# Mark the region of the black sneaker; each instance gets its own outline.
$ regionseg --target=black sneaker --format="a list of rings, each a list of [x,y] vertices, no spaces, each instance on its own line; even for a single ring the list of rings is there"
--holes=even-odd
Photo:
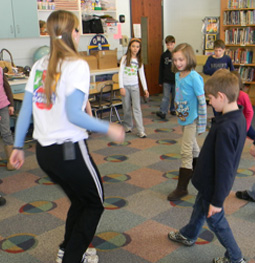
[[[237,198],[248,201],[255,202],[255,200],[251,197],[249,195],[247,191],[246,190],[244,191],[237,191],[235,195],[236,195]]]
[[[169,231],[168,237],[170,240],[181,243],[187,246],[191,246],[196,243],[195,242],[195,241],[190,240],[185,237],[178,231],[177,232],[171,231],[170,233]]]
[[[6,199],[2,196],[0,194],[0,206],[2,206],[6,204]]]
[[[162,111],[158,111],[157,113],[156,111],[156,115],[162,119],[165,119],[166,118],[166,114],[161,112]]]
[[[170,114],[174,116],[176,115],[176,111],[171,111]]]

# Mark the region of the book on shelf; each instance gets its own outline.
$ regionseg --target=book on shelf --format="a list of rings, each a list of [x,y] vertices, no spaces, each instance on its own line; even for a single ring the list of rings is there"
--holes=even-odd
[[[228,8],[230,9],[245,8],[255,8],[255,0],[229,0],[228,3]]]
[[[243,67],[241,66],[238,71],[240,75],[243,82],[251,82],[255,80],[255,73],[254,75],[255,68],[253,67]]]
[[[225,33],[225,44],[228,45],[241,45],[245,46],[246,45],[250,45],[255,44],[255,28],[251,27],[247,27],[243,28],[234,28],[226,29],[224,33]]]
[[[239,48],[235,50],[231,49],[227,49],[226,52],[226,54],[229,55],[232,60],[233,63],[236,64],[251,64],[253,61],[253,52],[254,51],[243,48]]]

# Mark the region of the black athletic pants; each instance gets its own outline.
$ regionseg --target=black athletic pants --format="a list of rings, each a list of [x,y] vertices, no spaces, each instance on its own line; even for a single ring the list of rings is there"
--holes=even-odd
[[[56,144],[46,147],[42,147],[38,142],[36,149],[37,161],[44,172],[56,183],[60,185],[70,200],[71,204],[67,216],[64,240],[60,247],[65,251],[63,259],[63,263],[80,263],[84,252],[86,251],[94,236],[99,221],[104,209],[103,204],[104,195],[103,191],[103,187],[100,175],[97,168],[89,154],[85,139],[74,144],[76,157],[74,160],[65,161],[63,157],[63,145]]]

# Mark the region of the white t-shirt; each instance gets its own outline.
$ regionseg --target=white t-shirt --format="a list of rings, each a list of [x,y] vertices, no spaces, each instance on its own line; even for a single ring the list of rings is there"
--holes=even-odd
[[[70,141],[75,142],[84,139],[88,137],[86,130],[75,125],[68,121],[66,110],[66,97],[71,94],[76,89],[80,90],[86,94],[83,106],[84,111],[89,92],[90,76],[89,67],[86,61],[81,59],[75,60],[63,61],[61,68],[61,75],[58,75],[59,79],[56,86],[56,92],[53,92],[52,99],[53,103],[47,108],[43,84],[48,63],[48,56],[45,56],[34,64],[25,90],[33,94],[33,105],[34,127],[33,137],[43,146],[47,146],[55,143],[60,144],[66,141]]]
[[[124,86],[134,86],[139,84],[138,77],[138,73],[139,71],[139,75],[144,92],[146,89],[147,91],[147,85],[144,70],[144,66],[142,65],[139,69],[139,64],[137,59],[132,58],[130,62],[131,65],[130,66],[126,66],[126,55],[124,55],[121,60],[120,64],[119,77],[119,86],[120,88],[124,88]]]

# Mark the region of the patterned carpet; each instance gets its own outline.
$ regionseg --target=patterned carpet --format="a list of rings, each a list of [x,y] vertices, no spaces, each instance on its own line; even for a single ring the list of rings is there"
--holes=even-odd
[[[169,192],[175,189],[180,163],[180,149],[181,129],[175,116],[168,115],[168,119],[164,121],[158,119],[155,114],[159,107],[161,96],[153,96],[148,103],[142,105],[145,129],[149,138],[141,139],[136,136],[136,130],[126,136],[125,144],[119,145],[109,141],[104,135],[92,134],[88,142],[90,150],[99,169],[104,182],[105,194],[105,211],[98,227],[96,235],[91,245],[97,248],[100,262],[107,263],[188,263],[192,262],[201,263],[211,262],[214,257],[223,256],[224,250],[206,224],[195,245],[191,247],[185,247],[168,240],[167,235],[169,231],[178,229],[187,223],[191,213],[196,193],[195,189],[190,183],[188,196],[177,202],[169,202],[165,199]],[[40,170],[36,161],[34,143],[29,141],[26,145],[26,162],[21,170],[9,172],[5,170],[6,160],[0,161],[0,192],[7,200],[6,206],[0,207],[0,263],[54,263],[59,244],[63,238],[65,218],[69,203],[65,196],[59,187],[51,182],[49,178]],[[243,253],[249,263],[255,263],[254,236],[255,238],[255,204],[236,199],[234,195],[235,191],[247,189],[254,182],[255,174],[254,158],[248,152],[251,142],[247,139],[236,179],[232,191],[226,201],[225,206],[227,217]],[[206,134],[197,137],[201,147]],[[211,107],[207,109],[211,117]],[[3,149],[0,156],[4,157]]]

